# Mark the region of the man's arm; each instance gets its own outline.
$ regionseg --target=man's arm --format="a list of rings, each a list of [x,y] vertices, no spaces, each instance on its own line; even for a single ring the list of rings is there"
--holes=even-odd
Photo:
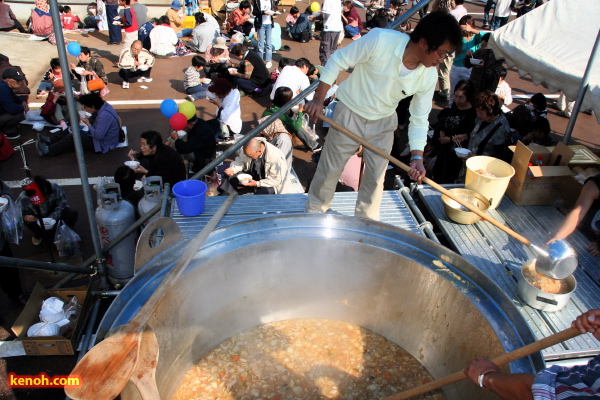
[[[552,239],[550,239],[548,243],[558,239],[564,239],[570,235],[577,227],[577,226],[583,219],[596,199],[600,198],[600,190],[594,181],[588,181],[583,187],[581,192],[572,211],[567,216],[565,220],[557,232]]]

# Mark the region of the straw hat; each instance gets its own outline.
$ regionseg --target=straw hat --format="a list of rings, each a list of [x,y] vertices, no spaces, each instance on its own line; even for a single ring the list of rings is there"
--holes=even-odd
[[[228,49],[228,48],[225,37],[220,37],[215,38],[213,46],[213,48],[224,49]]]

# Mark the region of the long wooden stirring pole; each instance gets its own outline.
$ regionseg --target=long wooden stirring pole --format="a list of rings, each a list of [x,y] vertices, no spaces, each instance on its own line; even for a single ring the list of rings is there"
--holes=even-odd
[[[469,203],[456,196],[446,189],[425,176],[423,182],[429,185],[468,209],[522,243],[527,246],[531,246],[531,242],[527,239],[498,221],[491,216],[480,210]],[[410,167],[394,157],[388,154],[379,148],[374,146],[339,124],[333,120],[323,115],[319,115],[320,119],[329,124],[336,129],[362,145],[367,149],[388,160],[402,169],[407,172],[410,171]]]
[[[492,360],[496,365],[501,366],[562,342],[573,338],[581,334],[578,329],[571,327],[547,337],[495,358]],[[462,370],[453,374],[392,396],[382,399],[383,400],[403,400],[411,398],[459,381],[467,377]]]

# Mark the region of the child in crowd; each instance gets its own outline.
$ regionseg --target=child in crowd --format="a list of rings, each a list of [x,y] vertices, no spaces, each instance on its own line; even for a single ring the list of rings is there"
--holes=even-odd
[[[46,72],[43,77],[42,81],[39,86],[37,92],[37,98],[47,96],[52,89],[55,81],[63,79],[62,69],[61,68],[59,58],[52,58],[50,61],[50,68]],[[71,73],[71,79],[74,79],[74,77]]]
[[[202,57],[197,55],[192,58],[192,65],[185,71],[183,80],[185,92],[189,95],[185,98],[192,102],[206,97],[206,92],[208,85],[203,85],[202,82],[201,72],[206,64],[206,60]]]
[[[390,22],[392,22],[400,15],[402,10],[401,11],[402,2],[399,0],[391,0],[390,5],[390,7],[387,13],[389,18]]]
[[[186,15],[189,16],[193,16],[197,9],[197,4],[196,0],[185,0]]]
[[[553,146],[557,144],[550,136],[551,129],[549,121],[545,118],[537,118],[533,124],[533,131],[529,134],[522,138],[522,142],[527,145],[531,143],[537,144],[543,146]]]
[[[507,70],[505,67],[501,67],[498,85],[495,93],[500,99],[503,104],[503,111],[506,112],[510,111],[505,107],[512,104],[512,95],[511,88],[505,80],[507,74]]]
[[[295,25],[300,15],[300,13],[298,7],[294,6],[290,9],[290,11],[286,18],[286,29],[288,34],[290,34],[290,32],[291,28]]]
[[[227,79],[223,78],[217,78],[212,85],[208,87],[207,98],[209,101],[217,106],[216,114],[216,118],[208,121],[215,133],[215,139],[225,144],[229,144],[233,143],[233,135],[241,133],[242,124],[240,102],[240,93],[238,89],[233,89]]]
[[[123,47],[121,51],[122,52],[130,49],[134,41],[138,40],[138,29],[139,29],[135,13],[130,6],[132,0],[120,0],[119,3],[121,7],[124,7],[124,10],[122,10],[121,21],[120,25],[122,26],[125,32],[125,36],[123,42]]]
[[[529,101],[531,108],[532,115],[537,119],[540,118],[547,118],[547,109],[546,111],[547,104],[547,100],[545,96],[541,93],[535,93]]]
[[[273,85],[276,82],[277,78],[285,66],[289,65],[291,64],[291,60],[287,58],[281,58],[279,62],[278,67],[273,70],[270,75],[270,79]]]
[[[144,24],[138,29],[138,38],[142,43],[143,48],[149,51],[151,47],[150,34],[153,28],[159,24],[159,20],[157,18],[153,18]]]
[[[65,13],[62,19],[63,29],[68,30],[78,29],[82,27],[82,25],[81,21],[78,16],[76,16],[72,15],[72,12],[70,7],[68,6],[64,6],[64,11]]]
[[[320,70],[314,65],[312,63],[309,67],[309,69],[306,74],[308,77],[311,84],[315,82],[320,79]]]

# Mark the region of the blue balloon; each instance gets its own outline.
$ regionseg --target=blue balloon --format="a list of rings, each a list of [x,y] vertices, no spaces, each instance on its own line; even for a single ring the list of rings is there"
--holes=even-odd
[[[72,42],[67,45],[67,49],[70,54],[76,57],[81,53],[81,46],[76,42]]]
[[[178,112],[178,107],[175,101],[171,99],[167,99],[163,100],[160,106],[160,110],[163,115],[168,118],[169,118],[173,115]]]

